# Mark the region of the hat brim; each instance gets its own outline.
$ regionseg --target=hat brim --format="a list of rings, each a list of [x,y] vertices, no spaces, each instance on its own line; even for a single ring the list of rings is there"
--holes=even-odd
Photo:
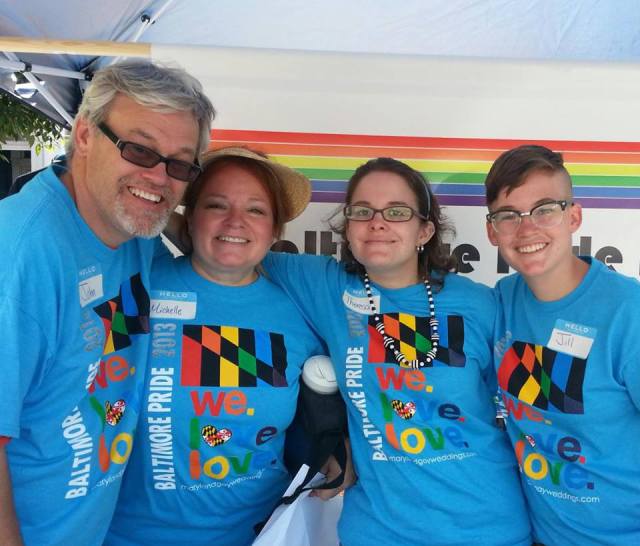
[[[311,199],[311,183],[305,175],[289,167],[242,147],[227,147],[216,150],[207,151],[200,157],[200,165],[204,172],[211,165],[219,160],[231,157],[240,157],[250,159],[263,164],[272,171],[278,183],[281,195],[285,202],[286,216],[283,221],[288,222],[299,216],[305,209]]]

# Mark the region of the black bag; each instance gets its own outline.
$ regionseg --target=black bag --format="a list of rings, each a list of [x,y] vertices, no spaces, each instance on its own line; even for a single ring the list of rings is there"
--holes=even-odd
[[[298,408],[302,423],[310,439],[310,443],[305,462],[309,467],[305,478],[292,494],[281,498],[274,507],[271,513],[281,504],[291,504],[303,491],[315,489],[332,489],[340,486],[344,480],[347,457],[345,443],[345,436],[347,432],[347,425],[346,406],[339,392],[328,394],[317,393],[310,388],[301,379]],[[342,469],[341,474],[333,480],[313,487],[308,485],[332,454]],[[269,518],[253,526],[257,536],[268,520]]]
[[[328,394],[317,393],[307,386],[304,381],[300,381],[300,407],[303,425],[311,438],[311,444],[307,463],[309,467],[306,477],[293,494],[284,498],[283,502],[290,505],[301,492],[311,489],[331,489],[340,486],[344,480],[346,461],[346,450],[344,439],[347,432],[347,425],[346,406],[339,392]],[[341,474],[332,481],[312,487],[307,486],[311,480],[327,461],[331,455],[335,457],[342,470]]]

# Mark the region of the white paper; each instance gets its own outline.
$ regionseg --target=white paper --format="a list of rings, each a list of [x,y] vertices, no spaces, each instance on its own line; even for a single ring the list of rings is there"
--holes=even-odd
[[[278,506],[254,542],[253,546],[335,546],[339,544],[337,533],[337,523],[342,507],[342,496],[339,495],[325,502],[317,497],[309,497],[310,491],[304,491],[292,504]],[[308,470],[308,465],[303,465],[286,490],[284,496],[292,494],[300,483],[304,480]],[[311,484],[324,481],[324,476],[319,473],[311,480]]]

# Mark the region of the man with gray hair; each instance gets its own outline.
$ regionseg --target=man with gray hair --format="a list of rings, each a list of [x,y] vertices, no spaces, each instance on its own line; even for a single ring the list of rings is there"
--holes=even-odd
[[[181,69],[160,67],[149,62],[118,63],[98,72],[86,92],[73,125],[66,166],[49,167],[19,193],[0,202],[0,374],[4,389],[0,401],[0,545],[101,544],[112,516],[138,416],[150,338],[149,325],[150,298],[148,280],[152,257],[160,245],[157,238],[188,184],[201,173],[196,158],[207,147],[214,110],[198,82]]]

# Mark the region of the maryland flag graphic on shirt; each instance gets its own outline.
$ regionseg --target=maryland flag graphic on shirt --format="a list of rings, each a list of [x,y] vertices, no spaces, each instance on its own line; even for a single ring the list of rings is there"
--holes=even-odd
[[[181,385],[186,386],[255,387],[259,380],[274,387],[287,387],[285,372],[287,365],[287,357],[283,334],[226,326],[184,325],[182,336],[182,354]]]
[[[389,313],[382,315],[386,334],[399,341],[399,349],[408,360],[426,360],[426,353],[431,349],[430,332],[428,317],[417,317],[413,315],[404,313]],[[462,316],[450,315],[445,317],[438,317],[439,325],[440,342],[436,356],[436,360],[429,365],[431,366],[465,367],[466,359],[463,351],[464,343],[464,324]],[[384,347],[382,337],[375,328],[373,314],[368,319],[369,348],[368,353],[370,363],[396,363],[393,353]]]
[[[530,405],[543,410],[571,414],[584,414],[583,399],[583,383],[587,360],[552,350],[544,346],[515,341],[505,354],[498,369],[498,382],[502,390]]]
[[[149,296],[142,282],[139,272],[121,284],[118,296],[93,308],[96,313],[100,316],[105,330],[105,342],[102,356],[107,355],[132,345],[131,335],[148,334],[150,330],[149,325],[150,301]]]

